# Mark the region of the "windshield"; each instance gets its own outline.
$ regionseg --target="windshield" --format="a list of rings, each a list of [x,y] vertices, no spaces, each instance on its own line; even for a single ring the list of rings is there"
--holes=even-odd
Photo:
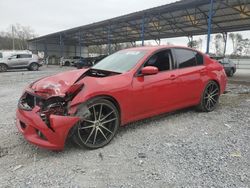
[[[95,69],[104,70],[114,72],[123,73],[128,71],[132,69],[138,62],[146,53],[148,51],[119,51],[109,56],[102,60],[91,68]]]

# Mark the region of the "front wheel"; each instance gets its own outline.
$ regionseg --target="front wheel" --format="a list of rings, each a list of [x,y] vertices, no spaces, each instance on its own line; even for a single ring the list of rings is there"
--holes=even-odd
[[[115,105],[111,102],[107,100],[103,99],[95,99],[89,102],[88,101],[86,106],[82,106],[82,109],[80,108],[77,115],[84,116],[78,123],[75,128],[74,132],[73,139],[78,145],[86,147],[90,149],[95,149],[100,148],[108,144],[112,140],[116,133],[120,125],[120,116],[118,111]]]
[[[228,74],[229,77],[232,77],[234,74],[234,70],[232,68]]]
[[[218,84],[214,81],[210,81],[207,85],[202,95],[202,97],[200,103],[198,107],[198,109],[204,112],[209,112],[213,111],[216,107],[218,103],[219,99],[219,97],[220,93]]]
[[[8,68],[7,67],[5,64],[0,64],[0,72],[6,72]]]

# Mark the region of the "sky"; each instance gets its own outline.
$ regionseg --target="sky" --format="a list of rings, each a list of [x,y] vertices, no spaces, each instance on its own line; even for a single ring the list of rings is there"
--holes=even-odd
[[[8,29],[12,23],[13,24],[18,23],[24,26],[29,26],[40,36],[83,25],[92,23],[138,11],[162,5],[174,2],[177,0],[0,0],[0,19],[1,17],[0,32]],[[188,41],[187,37],[181,37],[179,38],[162,40],[162,44],[169,42],[178,45],[186,45]],[[196,39],[201,38],[203,41],[202,51],[205,51],[206,41],[206,36],[198,36],[193,38]],[[227,52],[229,54],[232,50],[232,45],[229,40]],[[250,33],[248,32],[242,32],[243,37],[247,37]]]

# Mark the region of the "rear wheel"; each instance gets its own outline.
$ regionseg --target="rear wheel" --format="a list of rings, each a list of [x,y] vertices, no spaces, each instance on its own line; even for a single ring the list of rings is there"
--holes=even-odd
[[[104,146],[108,144],[112,140],[116,133],[120,125],[120,120],[119,113],[115,105],[111,102],[107,100],[103,99],[95,99],[89,102],[88,102],[87,106],[83,106],[83,108],[77,111],[81,113],[88,114],[80,121],[78,123],[75,128],[74,132],[73,139],[78,145],[86,147],[90,149],[96,149]]]
[[[65,66],[70,66],[70,62],[66,61],[64,65]]]
[[[218,103],[219,97],[220,91],[219,93],[219,88],[218,84],[214,81],[210,81],[207,85],[203,93],[200,103],[198,107],[198,109],[204,112],[209,112],[213,111],[216,107]]]
[[[231,69],[228,74],[229,77],[232,77],[234,74],[234,69]]]
[[[8,67],[4,64],[0,64],[0,72],[6,72]]]
[[[39,67],[37,63],[33,63],[29,66],[28,70],[32,71],[36,71],[40,68]]]

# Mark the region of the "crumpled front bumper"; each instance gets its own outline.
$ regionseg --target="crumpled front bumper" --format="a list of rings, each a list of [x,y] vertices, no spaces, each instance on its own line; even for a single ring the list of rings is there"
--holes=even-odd
[[[19,131],[24,135],[25,139],[31,143],[40,147],[52,150],[63,150],[64,148],[65,141],[67,137],[69,130],[81,119],[78,117],[51,115],[49,119],[51,128],[49,128],[41,118],[39,114],[40,107],[36,106],[37,107],[34,107],[32,111],[26,111],[21,109],[17,109],[16,114],[16,125]]]

